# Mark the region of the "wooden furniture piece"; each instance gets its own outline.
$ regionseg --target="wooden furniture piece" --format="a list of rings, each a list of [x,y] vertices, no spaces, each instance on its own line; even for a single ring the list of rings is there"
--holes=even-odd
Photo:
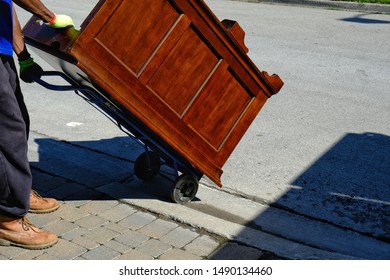
[[[284,83],[276,74],[271,76],[257,68],[247,55],[248,50],[244,43],[245,33],[236,22],[229,20],[219,21],[202,0],[101,0],[84,21],[79,31],[71,28],[59,31],[38,23],[33,17],[23,30],[25,37],[51,48],[56,56],[74,65],[80,70],[78,76],[91,80],[102,88],[158,136],[214,182],[221,187],[222,167],[268,98],[279,91]],[[66,72],[69,67],[62,63],[56,65]]]

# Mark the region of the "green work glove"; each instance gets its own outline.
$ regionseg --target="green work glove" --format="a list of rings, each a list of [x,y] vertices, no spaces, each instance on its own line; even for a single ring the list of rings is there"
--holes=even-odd
[[[72,18],[66,15],[60,15],[54,14],[54,18],[48,23],[47,24],[51,27],[56,28],[60,28],[73,27],[74,25]]]
[[[25,48],[22,53],[18,55],[18,59],[20,68],[20,77],[23,81],[27,83],[33,83],[35,78],[39,78],[41,77],[43,73],[43,69],[36,63],[35,63],[33,59]]]

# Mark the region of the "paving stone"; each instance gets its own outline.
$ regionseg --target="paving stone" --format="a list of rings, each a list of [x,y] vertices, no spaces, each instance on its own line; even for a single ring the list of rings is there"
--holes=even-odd
[[[198,256],[192,254],[183,250],[177,249],[171,249],[159,257],[160,260],[199,260],[202,259]]]
[[[118,199],[118,200],[123,198],[132,197],[132,189],[128,185],[121,183],[117,182],[113,182],[99,187],[95,189],[113,198]]]
[[[99,243],[102,244],[114,238],[119,235],[119,233],[103,227],[98,227],[100,228],[96,228],[83,235],[84,237]]]
[[[56,233],[58,236],[62,236],[62,235],[75,229],[79,226],[75,224],[64,220],[58,220],[60,221],[53,222],[49,224],[44,226],[43,229]]]
[[[120,221],[119,224],[132,230],[136,230],[141,228],[155,220],[156,218],[155,216],[145,212],[140,212],[140,211],[135,213]]]
[[[111,260],[116,258],[120,256],[120,253],[112,249],[105,246],[100,246],[96,248],[89,251],[81,256],[83,258],[90,260]]]
[[[59,258],[49,254],[45,253],[44,253],[40,255],[33,259],[36,260],[59,260]]]
[[[262,256],[263,252],[257,249],[237,244],[233,242],[229,242],[224,244],[213,253],[209,256],[209,259],[216,260],[256,260],[260,258]]]
[[[92,214],[99,214],[108,210],[109,209],[113,208],[114,206],[118,205],[118,202],[115,200],[98,200],[96,201],[92,201],[80,207],[80,209],[81,209],[88,212]]]
[[[54,189],[49,191],[48,194],[60,200],[64,200],[66,197],[78,192],[86,188],[86,187],[76,183],[70,182],[67,183],[62,185]]]
[[[151,260],[155,259],[150,255],[147,255],[147,254],[138,250],[130,250],[119,257],[116,259],[121,260]]]
[[[33,174],[33,189],[37,191],[42,195],[43,193],[47,194],[49,191],[54,189],[65,184],[70,183],[65,179],[60,177],[54,176],[48,176],[50,175],[45,176],[40,174],[39,175],[35,174]]]
[[[77,177],[74,177],[73,180],[94,189],[102,185],[102,184],[106,184],[112,181],[112,179],[106,176],[105,177],[103,173],[98,173],[91,170],[85,169],[78,169],[77,172]]]
[[[160,219],[156,219],[158,220],[155,220],[149,224],[139,229],[138,232],[148,235],[154,238],[159,238],[165,235],[174,229],[178,227],[178,225],[177,224],[173,222]]]
[[[143,252],[156,258],[161,255],[163,254],[172,248],[171,245],[155,239],[150,239],[141,245],[137,247],[138,250]]]
[[[132,249],[131,248],[125,245],[114,240],[107,241],[109,242],[104,243],[104,247],[105,246],[123,254],[124,253],[125,253]]]
[[[59,239],[58,243],[52,247],[44,250],[46,253],[52,256],[62,260],[70,260],[75,258],[87,252],[87,249],[81,246],[68,241],[67,240]]]
[[[62,235],[61,234],[61,238],[66,240],[70,241],[77,237],[81,236],[90,231],[84,228],[79,227],[77,228]]]
[[[67,198],[66,197],[66,202],[68,205],[72,205],[74,207],[79,208],[84,205],[90,202],[92,200],[88,200],[72,199],[74,200]]]
[[[15,260],[30,260],[35,258],[43,254],[43,251],[39,250],[24,250],[26,251],[12,259]]]
[[[0,254],[0,260],[10,260],[8,258]]]
[[[79,236],[71,240],[73,241],[71,242],[79,245],[90,250],[98,247],[100,244],[87,238],[80,236]]]
[[[200,236],[184,247],[185,250],[189,252],[198,256],[205,257],[209,255],[216,249],[221,245],[215,240],[209,236],[207,235],[203,235],[201,236]]]
[[[119,204],[114,207],[97,215],[105,219],[113,222],[117,222],[123,219],[136,212],[136,210],[132,207],[128,205],[124,204]]]
[[[90,215],[85,217],[84,217],[74,222],[78,225],[89,230],[95,229],[96,228],[108,222],[106,220],[100,217],[92,215]]]
[[[81,201],[85,202],[83,205],[93,200],[98,200],[105,196],[104,194],[95,190],[89,188],[85,188],[81,190],[80,191],[70,195],[67,197],[66,198],[67,201]]]
[[[108,229],[112,230],[121,234],[129,230],[128,228],[123,226],[116,223],[110,222],[107,223],[102,226]]]
[[[10,247],[4,246],[0,246],[0,254],[7,258],[8,259],[12,259],[25,252],[25,249],[13,246],[8,246]]]
[[[183,247],[192,241],[200,235],[198,233],[187,228],[178,227],[161,238],[160,240],[169,244],[173,245],[174,247],[181,248]]]
[[[68,221],[73,222],[80,219],[81,218],[89,215],[89,213],[81,209],[77,208],[73,205],[67,203],[63,203],[60,208],[56,211],[56,215],[60,215],[63,219]]]
[[[57,210],[56,212],[54,212],[46,214],[28,214],[27,217],[30,221],[32,223],[36,226],[36,227],[41,228],[51,223],[60,221],[61,219],[60,215],[59,217]]]
[[[32,177],[33,181],[33,186],[36,185],[40,185],[49,180],[53,178],[55,176],[50,175],[46,173],[41,172],[34,168],[31,168]]]
[[[121,243],[126,245],[131,248],[134,248],[149,240],[149,237],[143,234],[136,232],[132,231],[128,231],[115,238],[115,240]]]

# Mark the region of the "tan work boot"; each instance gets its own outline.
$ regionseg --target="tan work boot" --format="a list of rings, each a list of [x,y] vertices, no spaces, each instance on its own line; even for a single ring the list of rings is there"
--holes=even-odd
[[[56,200],[52,198],[42,198],[36,191],[32,190],[31,189],[30,198],[30,207],[29,212],[34,213],[40,214],[53,212],[53,211],[57,210],[60,206],[57,200]]]
[[[42,249],[50,247],[57,243],[58,239],[54,233],[42,230],[39,229],[29,222],[29,221],[26,217],[20,218],[13,218],[5,216],[0,214],[0,245],[5,246],[16,246],[28,249]]]

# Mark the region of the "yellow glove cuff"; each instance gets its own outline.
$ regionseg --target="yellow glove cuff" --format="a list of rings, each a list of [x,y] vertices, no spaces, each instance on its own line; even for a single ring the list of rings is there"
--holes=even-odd
[[[75,26],[74,25],[72,18],[66,15],[58,14],[60,15],[54,14],[54,18],[48,23],[49,26],[53,28],[63,28]]]

